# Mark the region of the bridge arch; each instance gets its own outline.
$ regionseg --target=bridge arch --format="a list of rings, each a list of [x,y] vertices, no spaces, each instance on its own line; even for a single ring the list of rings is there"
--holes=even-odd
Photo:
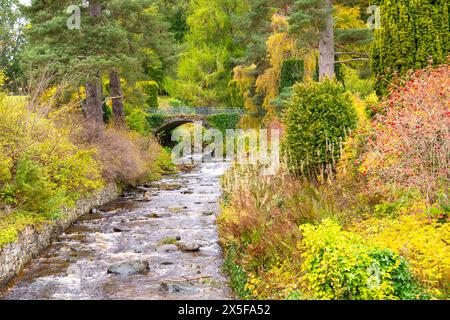
[[[167,117],[164,121],[154,132],[160,143],[164,146],[169,146],[173,143],[171,139],[172,132],[177,128],[185,124],[200,122],[203,127],[207,128],[211,128],[207,120],[207,117],[203,116],[193,115],[188,116],[179,116]]]

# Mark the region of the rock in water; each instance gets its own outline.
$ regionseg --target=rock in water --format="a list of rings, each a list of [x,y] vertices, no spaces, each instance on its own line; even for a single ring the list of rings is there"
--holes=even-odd
[[[110,274],[113,274],[122,276],[126,276],[140,274],[145,274],[150,270],[148,261],[138,260],[136,261],[123,262],[121,263],[115,264],[109,267],[108,271],[106,271]]]
[[[179,244],[179,248],[181,251],[188,252],[196,252],[200,250],[200,245],[196,243],[181,243]]]
[[[168,207],[169,212],[174,213],[179,213],[183,211],[184,209],[188,209],[187,208],[186,206],[170,206],[172,207]]]
[[[121,232],[128,232],[132,231],[131,229],[126,227],[121,226],[117,226],[113,228],[113,231],[118,233]]]
[[[180,283],[164,282],[163,281],[160,285],[161,289],[170,293],[185,293],[197,291],[197,289],[191,285],[184,284]]]
[[[178,251],[178,249],[177,245],[173,244],[166,244],[159,246],[157,249],[158,252],[168,253],[170,252],[174,252]]]

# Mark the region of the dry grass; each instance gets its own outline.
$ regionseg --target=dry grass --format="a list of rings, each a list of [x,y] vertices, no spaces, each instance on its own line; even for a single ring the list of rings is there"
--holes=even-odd
[[[316,186],[297,176],[289,174],[287,170],[280,170],[278,175],[272,176],[264,176],[257,167],[247,166],[236,166],[224,176],[223,186],[225,195],[225,213],[220,217],[219,222],[222,235],[227,235],[228,239],[222,239],[224,243],[238,241],[251,244],[246,248],[246,252],[256,259],[255,268],[271,264],[272,260],[281,254],[290,259],[295,252],[296,244],[301,236],[297,229],[299,225],[309,222],[319,222],[325,217],[344,219],[338,215],[340,211],[335,206],[334,195],[324,187]],[[226,210],[233,210],[227,214]]]
[[[105,179],[109,181],[114,180],[119,180],[124,183],[134,185],[147,180],[153,168],[153,164],[158,156],[160,147],[155,140],[150,137],[145,137],[138,134],[124,130],[114,129],[110,128],[105,131],[101,138],[94,141],[94,144],[98,150],[98,159],[103,165],[103,175]]]

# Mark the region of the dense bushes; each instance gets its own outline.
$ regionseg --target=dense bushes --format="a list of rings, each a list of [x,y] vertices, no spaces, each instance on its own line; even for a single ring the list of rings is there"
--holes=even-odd
[[[224,133],[228,129],[235,129],[238,124],[240,120],[240,115],[237,113],[225,113],[223,114],[219,114],[208,116],[207,120],[211,127],[215,128],[219,130]]]
[[[114,180],[128,184],[134,185],[140,182],[147,181],[152,171],[152,167],[154,162],[158,156],[159,147],[156,141],[148,137],[145,137],[137,133],[113,129],[105,130],[104,136],[95,143],[99,151],[97,157],[104,165],[103,175],[105,179],[110,181]]]
[[[143,92],[145,96],[145,102],[149,110],[156,109],[157,109],[159,104],[158,102],[159,88],[158,84],[154,81],[141,81],[136,84],[138,88],[140,88]]]
[[[303,82],[304,76],[304,61],[299,59],[288,59],[283,61],[280,78],[280,91],[285,88],[292,87],[295,83],[299,82]]]
[[[385,219],[371,219],[361,222],[357,222],[351,229],[360,234],[373,243],[380,247],[387,248],[404,257],[409,263],[414,274],[424,287],[427,288],[430,294],[437,297],[443,297],[450,292],[450,245],[447,243],[450,238],[450,224],[437,222],[430,219],[423,212],[415,215],[405,215],[397,219],[383,218]]]
[[[340,151],[340,143],[347,133],[356,126],[357,117],[350,98],[341,84],[330,80],[318,83],[314,82],[295,85],[292,96],[287,104],[287,109],[285,117],[286,133],[284,144],[284,150],[287,154],[291,167],[298,171],[302,170],[308,174],[314,175],[321,171],[329,170],[337,163]]]
[[[81,196],[102,187],[101,172],[101,166],[94,158],[95,150],[91,148],[80,148],[72,143],[69,129],[58,128],[53,120],[23,104],[11,103],[0,101],[0,148],[1,152],[0,177],[0,206],[6,206],[32,212],[51,214],[59,211],[62,204],[72,203]]]
[[[324,220],[319,226],[305,225],[301,227],[303,238],[301,246],[303,261],[302,269],[306,283],[305,295],[315,299],[342,299],[362,300],[411,299],[418,298],[419,292],[406,264],[399,256],[388,250],[378,248],[364,241],[360,236],[342,230],[341,226],[330,220]]]
[[[53,114],[43,106],[29,106],[24,99],[0,98],[0,164],[0,247],[4,244],[15,240],[19,232],[29,225],[51,220],[59,216],[62,208],[74,205],[76,200],[97,190],[103,186],[101,163],[95,159],[96,155],[95,148],[77,145],[72,142],[73,131],[77,131],[76,127],[66,127],[67,123],[62,119],[58,113]]]
[[[360,159],[361,163],[359,171],[369,177],[370,186],[377,191],[380,185],[388,185],[403,189],[418,189],[431,204],[435,201],[439,190],[448,194],[445,186],[448,182],[450,174],[450,114],[448,106],[450,99],[450,67],[446,65],[433,70],[419,71],[399,90],[395,92],[382,105],[384,110],[372,124],[372,133],[367,142],[366,151]]]
[[[296,277],[301,273],[298,253],[296,247],[301,238],[298,225],[309,222],[319,222],[324,217],[338,218],[330,196],[314,186],[300,181],[295,177],[282,172],[278,175],[272,176],[264,176],[257,167],[235,166],[225,176],[223,181],[224,201],[224,207],[218,221],[220,238],[227,256],[227,270],[233,278],[233,283],[238,286],[242,298],[256,298],[260,299],[269,298],[284,299],[293,294],[300,280]]]
[[[224,210],[218,221],[221,241],[227,254],[227,271],[233,278],[233,284],[242,298],[263,299],[424,299],[433,298],[448,299],[450,295],[450,247],[449,238],[450,204],[448,192],[449,170],[449,116],[448,65],[419,72],[380,105],[371,95],[362,100],[355,96],[353,100],[360,126],[346,137],[340,151],[341,156],[335,167],[335,175],[326,181],[308,181],[282,166],[275,176],[264,176],[257,167],[248,168],[236,167],[229,171],[224,180]],[[289,150],[289,142],[300,151],[304,144],[301,139],[313,139],[315,131],[320,133],[320,112],[315,116],[312,105],[317,106],[326,120],[330,113],[313,99],[318,87],[334,84],[328,80],[323,84],[314,84],[311,91],[306,89],[306,85],[295,85],[294,99],[312,107],[292,112],[293,105],[289,106],[286,126],[289,139],[285,139],[285,148]],[[332,100],[337,96],[323,93],[319,102]],[[327,125],[333,126],[332,120],[328,120]]]
[[[149,132],[149,126],[147,121],[148,113],[143,110],[140,108],[132,108],[131,110],[127,108],[126,117],[126,121],[128,128],[143,135]]]
[[[277,176],[269,177],[263,175],[255,168],[236,167],[226,175],[224,180],[225,204],[218,221],[222,244],[226,253],[225,271],[230,275],[232,283],[241,298],[262,299],[413,299],[425,297],[416,283],[417,273],[412,274],[405,260],[399,256],[404,253],[378,240],[373,234],[374,230],[369,228],[377,225],[374,221],[361,228],[368,231],[363,239],[358,228],[352,228],[351,232],[345,231],[341,225],[348,224],[348,218],[340,203],[339,195],[328,188],[303,182],[295,177],[281,173]],[[427,261],[426,257],[418,255],[421,264]],[[442,263],[442,249],[437,257]],[[401,235],[407,237],[406,228]],[[446,266],[441,266],[445,270],[449,270]],[[443,246],[437,241],[436,246]]]
[[[426,67],[430,62],[430,57],[435,64],[445,63],[450,50],[449,30],[449,11],[448,0],[429,0],[421,1],[399,0],[395,1],[379,0],[375,2],[380,6],[382,28],[375,30],[375,40],[372,45],[371,59],[372,69],[375,75],[375,87],[378,94],[385,94],[389,85],[393,82],[396,75],[404,75],[411,69],[415,70]]]

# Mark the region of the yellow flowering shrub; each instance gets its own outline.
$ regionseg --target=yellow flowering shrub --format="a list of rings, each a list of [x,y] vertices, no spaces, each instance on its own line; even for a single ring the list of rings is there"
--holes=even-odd
[[[309,225],[304,225],[300,227],[303,234],[303,239],[299,248],[303,252],[302,256],[304,260],[302,265],[303,277],[305,282],[304,293],[307,298],[330,300],[375,300],[414,299],[420,297],[419,293],[406,264],[399,256],[391,251],[380,248],[371,243],[366,241],[358,234],[342,230],[342,226],[327,218],[319,226]]]
[[[24,230],[28,226],[33,225],[37,225],[46,221],[42,216],[36,216],[26,213],[22,212],[18,212],[7,216],[0,219],[0,249],[6,244],[15,241],[20,232]]]
[[[450,292],[450,224],[446,223],[442,224],[432,221],[425,217],[420,217],[416,215],[404,215],[397,219],[371,219],[354,225],[352,229],[380,247],[388,248],[406,259],[410,265],[414,273],[424,286],[430,289],[430,293],[436,296],[444,295],[448,296]]]
[[[300,295],[299,291],[301,286],[301,281],[302,279],[299,272],[300,264],[295,265],[295,262],[291,262],[284,259],[277,258],[277,262],[272,265],[267,271],[261,271],[258,275],[250,274],[245,287],[248,291],[253,299],[262,300],[299,299]]]
[[[12,241],[24,225],[33,223],[41,218],[51,220],[59,214],[63,206],[73,205],[77,199],[103,187],[102,170],[101,164],[94,158],[96,150],[92,148],[81,147],[72,143],[71,128],[65,128],[50,116],[46,116],[44,111],[37,106],[30,107],[24,97],[0,97],[0,211],[9,212],[1,218],[0,231],[1,242]]]

